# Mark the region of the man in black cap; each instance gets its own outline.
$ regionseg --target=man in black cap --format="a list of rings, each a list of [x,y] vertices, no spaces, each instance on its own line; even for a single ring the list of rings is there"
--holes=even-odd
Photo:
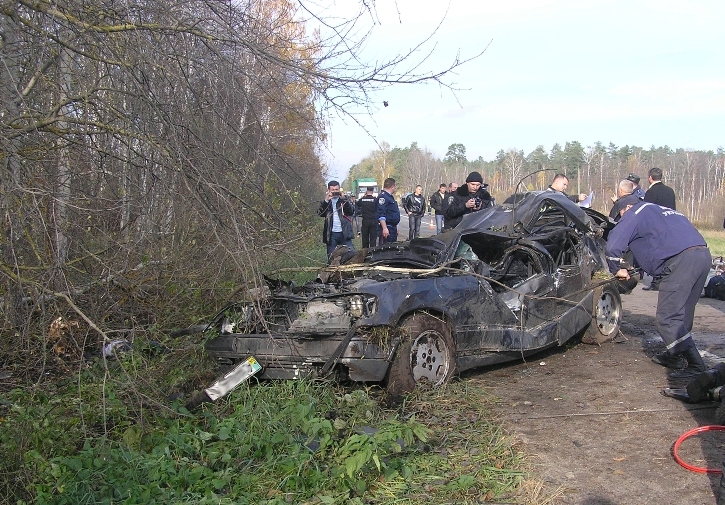
[[[445,211],[445,229],[451,229],[456,227],[460,222],[464,215],[494,206],[494,199],[487,191],[488,184],[484,183],[481,174],[475,170],[469,174],[466,180],[466,184],[459,187],[453,194],[450,202]]]
[[[644,199],[645,193],[643,189],[639,186],[640,178],[639,176],[633,173],[631,173],[627,176],[626,180],[631,181],[634,187],[632,193],[635,196],[640,199]]]

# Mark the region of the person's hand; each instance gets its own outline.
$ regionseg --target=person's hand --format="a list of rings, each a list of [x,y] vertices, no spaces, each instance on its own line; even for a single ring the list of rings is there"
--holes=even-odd
[[[387,226],[385,222],[381,222],[382,230],[382,236],[383,238],[387,238],[388,237],[390,233]]]
[[[579,194],[578,198],[580,202],[585,200],[587,197],[587,195],[585,194]]]
[[[475,199],[472,198],[468,200],[465,205],[466,208],[471,208],[471,209],[475,208],[476,204],[475,203]]]
[[[616,272],[615,277],[618,279],[629,280],[630,278],[629,272],[626,268],[621,268]]]
[[[329,191],[326,192],[325,201],[328,202],[332,199],[332,193]]]

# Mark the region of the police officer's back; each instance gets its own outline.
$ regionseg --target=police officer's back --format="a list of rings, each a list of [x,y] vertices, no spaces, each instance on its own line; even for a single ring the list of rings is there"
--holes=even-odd
[[[377,240],[377,234],[379,227],[377,217],[377,197],[373,195],[372,188],[368,188],[365,194],[358,200],[358,204],[362,217],[361,235],[363,248],[375,247]]]
[[[387,178],[384,182],[384,187],[378,196],[377,205],[376,216],[380,226],[378,236],[380,243],[397,241],[397,226],[400,221],[400,210],[393,196],[395,189],[395,180],[392,178]]]

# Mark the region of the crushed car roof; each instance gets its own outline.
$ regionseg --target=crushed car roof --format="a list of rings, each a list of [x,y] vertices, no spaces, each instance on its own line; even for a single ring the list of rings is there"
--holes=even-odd
[[[405,258],[406,264],[416,263],[421,267],[430,267],[437,264],[446,257],[446,251],[457,244],[462,233],[477,232],[509,239],[524,238],[537,232],[529,227],[543,214],[555,208],[563,210],[568,221],[555,223],[564,226],[570,226],[583,233],[591,231],[592,222],[586,211],[573,202],[563,193],[546,190],[521,193],[510,196],[504,203],[485,210],[465,215],[455,230],[449,230],[435,236],[415,239],[409,242],[398,242],[384,244],[368,251],[364,262],[371,264],[393,264],[397,258]]]

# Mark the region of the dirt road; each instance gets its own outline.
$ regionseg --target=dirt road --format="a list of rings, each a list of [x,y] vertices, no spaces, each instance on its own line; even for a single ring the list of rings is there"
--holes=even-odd
[[[623,296],[624,320],[619,343],[610,342],[600,346],[578,344],[558,349],[527,362],[469,375],[466,380],[479,381],[502,399],[498,411],[505,426],[519,436],[524,451],[530,456],[535,472],[545,483],[547,492],[558,496],[553,503],[591,505],[630,505],[653,504],[683,505],[714,504],[719,477],[692,472],[677,464],[670,451],[679,435],[695,427],[714,424],[715,403],[686,404],[661,395],[662,389],[669,386],[665,369],[651,362],[650,357],[664,347],[653,325],[657,293],[643,290],[641,283],[632,293]],[[725,302],[701,298],[696,313],[694,338],[707,363],[712,364],[725,358]],[[718,469],[725,454],[725,431],[689,439],[681,446],[680,456],[691,465]]]

